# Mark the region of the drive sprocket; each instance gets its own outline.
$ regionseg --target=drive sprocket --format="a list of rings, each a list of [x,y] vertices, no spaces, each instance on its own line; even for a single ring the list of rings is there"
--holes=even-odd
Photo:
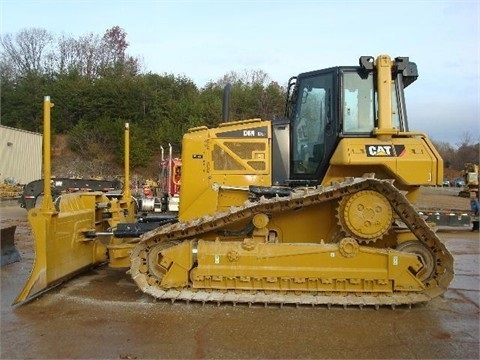
[[[338,222],[342,230],[346,236],[353,237],[361,243],[366,243],[373,242],[381,238],[387,233],[391,226],[393,221],[393,212],[389,201],[381,194],[375,191],[369,190],[364,190],[345,197],[339,201],[339,205],[337,211]]]

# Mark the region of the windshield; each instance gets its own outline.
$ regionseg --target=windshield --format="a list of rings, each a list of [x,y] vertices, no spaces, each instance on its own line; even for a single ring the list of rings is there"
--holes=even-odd
[[[343,78],[344,87],[343,100],[343,132],[347,134],[350,133],[368,133],[372,131],[374,127],[374,100],[373,77],[371,74],[365,79],[359,76],[358,72],[345,72]]]
[[[345,72],[343,75],[343,83],[344,87],[343,96],[343,133],[347,135],[350,134],[360,134],[371,133],[377,125],[376,120],[377,116],[376,111],[378,104],[377,94],[374,88],[374,78],[372,72],[365,77],[356,72]],[[392,81],[392,106],[391,110],[392,118],[392,127],[402,130],[400,124],[399,111],[397,103],[397,91],[394,83]]]

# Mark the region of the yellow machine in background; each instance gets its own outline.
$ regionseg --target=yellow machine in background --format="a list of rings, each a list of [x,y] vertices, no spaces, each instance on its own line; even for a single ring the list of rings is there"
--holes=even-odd
[[[469,163],[465,163],[464,168],[462,172],[465,180],[465,185],[463,189],[459,192],[459,196],[469,198],[478,198],[479,176],[479,167],[477,164]]]
[[[453,258],[412,205],[420,186],[441,185],[443,178],[443,161],[425,134],[409,131],[403,90],[418,77],[416,65],[407,58],[392,58],[383,55],[376,58],[361,56],[359,66],[337,67],[300,74],[289,82],[285,118],[273,121],[255,119],[222,123],[218,128],[197,127],[184,134],[182,146],[182,183],[178,222],[156,227],[142,235],[137,244],[132,238],[120,238],[111,227],[135,227],[126,216],[131,214],[128,193],[124,193],[120,200],[114,199],[107,209],[114,209],[115,223],[100,220],[105,209],[99,206],[103,201],[82,201],[75,211],[72,206],[66,208],[73,220],[60,231],[49,224],[60,218],[63,210],[41,209],[42,226],[32,223],[33,214],[28,216],[35,230],[35,243],[55,268],[79,251],[107,256],[105,251],[98,251],[103,238],[111,249],[115,242],[123,254],[130,251],[130,274],[141,290],[159,299],[212,302],[368,305],[373,306],[411,304],[427,301],[444,293],[453,278]],[[39,264],[38,269],[52,275],[49,284],[63,277],[47,263]],[[32,286],[18,301],[34,296],[37,290]],[[108,227],[107,233],[95,227]]]

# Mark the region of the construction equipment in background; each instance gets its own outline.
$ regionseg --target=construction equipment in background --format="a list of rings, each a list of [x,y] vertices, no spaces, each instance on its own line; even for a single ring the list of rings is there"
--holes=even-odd
[[[469,198],[474,198],[478,197],[479,185],[479,168],[478,164],[469,163],[465,163],[464,168],[462,172],[465,183],[464,188],[459,192],[459,196]]]
[[[50,184],[52,197],[54,201],[62,194],[76,192],[84,192],[101,191],[105,193],[118,193],[122,188],[122,183],[118,180],[87,179],[69,178],[51,178]],[[43,179],[35,180],[25,185],[18,201],[21,207],[25,208],[27,210],[39,205],[40,200],[43,193],[44,185]]]
[[[0,267],[14,262],[20,261],[20,254],[17,249],[15,245],[14,238],[16,226],[9,226],[3,227],[2,225],[0,235],[0,241],[1,247],[0,245],[1,252],[0,263]]]
[[[159,190],[159,196],[161,197],[162,211],[167,212],[178,212],[179,208],[180,196],[181,172],[182,163],[181,159],[177,157],[173,157],[171,144],[169,144],[169,151],[168,158],[164,159],[164,151],[163,147],[161,148],[162,152],[161,166],[159,182],[160,185]]]
[[[16,229],[16,226],[10,226],[2,224],[0,235],[0,250],[1,254],[0,261],[0,265],[3,266],[20,260],[20,255],[15,245],[14,237]],[[22,193],[23,187],[11,179],[5,179],[4,183],[0,184],[0,197],[2,201],[15,200],[19,198]]]
[[[255,119],[222,123],[218,128],[196,127],[184,134],[182,146],[182,187],[178,218],[171,224],[152,223],[150,232],[142,223],[130,223],[125,215],[129,194],[105,204],[101,194],[88,197],[89,201],[76,201],[77,206],[56,212],[50,208],[29,212],[29,219],[34,229],[36,246],[48,260],[35,263],[34,275],[15,302],[27,301],[67,276],[55,270],[79,252],[101,255],[112,264],[116,258],[113,248],[114,243],[121,254],[130,253],[130,274],[140,289],[155,298],[184,301],[279,304],[384,306],[408,305],[428,301],[444,293],[453,279],[453,257],[412,205],[421,186],[439,186],[443,179],[443,161],[426,134],[409,130],[403,89],[417,79],[417,66],[405,57],[392,59],[384,54],[376,58],[361,56],[358,66],[335,67],[301,74],[289,81],[285,119],[270,121]],[[62,231],[49,223],[69,215],[69,225],[65,220]],[[43,273],[53,275],[46,281],[36,281]],[[88,194],[68,194],[73,198],[85,199]],[[110,218],[107,232],[99,229]],[[107,241],[108,246],[94,246]]]
[[[1,184],[0,185],[0,199],[5,200],[12,200],[19,199],[23,190],[23,186],[18,184],[12,183],[7,182],[7,181]]]
[[[471,226],[471,216],[468,210],[458,210],[454,209],[450,210],[438,209],[420,209],[419,212],[420,215],[425,217],[425,222],[435,224],[437,230],[443,230],[462,230],[460,229],[470,230]]]
[[[149,194],[145,194],[139,200],[139,211],[145,213],[143,216],[148,216],[148,214],[160,212],[164,213],[168,213],[174,216],[178,213],[180,194],[181,169],[182,163],[180,158],[173,157],[172,147],[170,143],[168,157],[165,158],[163,146],[161,149],[160,171],[158,184],[150,184],[146,183],[144,186],[148,187]]]

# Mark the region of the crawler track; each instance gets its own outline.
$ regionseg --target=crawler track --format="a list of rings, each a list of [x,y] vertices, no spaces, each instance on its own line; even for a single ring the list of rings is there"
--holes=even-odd
[[[274,304],[316,305],[367,306],[385,306],[408,305],[428,301],[444,293],[453,278],[453,258],[439,239],[404,196],[393,185],[390,181],[371,178],[356,178],[325,188],[298,190],[287,197],[263,198],[256,202],[247,202],[241,207],[235,207],[226,212],[161,227],[145,234],[131,254],[131,275],[141,290],[157,299],[171,300],[221,303]],[[305,292],[299,293],[287,292],[243,291],[236,289],[225,291],[195,289],[190,287],[181,289],[162,289],[148,265],[148,253],[158,246],[164,249],[189,239],[198,238],[205,233],[221,229],[226,225],[250,219],[254,215],[260,213],[275,213],[335,200],[363,190],[372,190],[384,195],[397,215],[420,241],[434,253],[435,267],[433,275],[424,282],[425,290],[418,292],[407,291],[375,294],[369,293],[328,292]]]

